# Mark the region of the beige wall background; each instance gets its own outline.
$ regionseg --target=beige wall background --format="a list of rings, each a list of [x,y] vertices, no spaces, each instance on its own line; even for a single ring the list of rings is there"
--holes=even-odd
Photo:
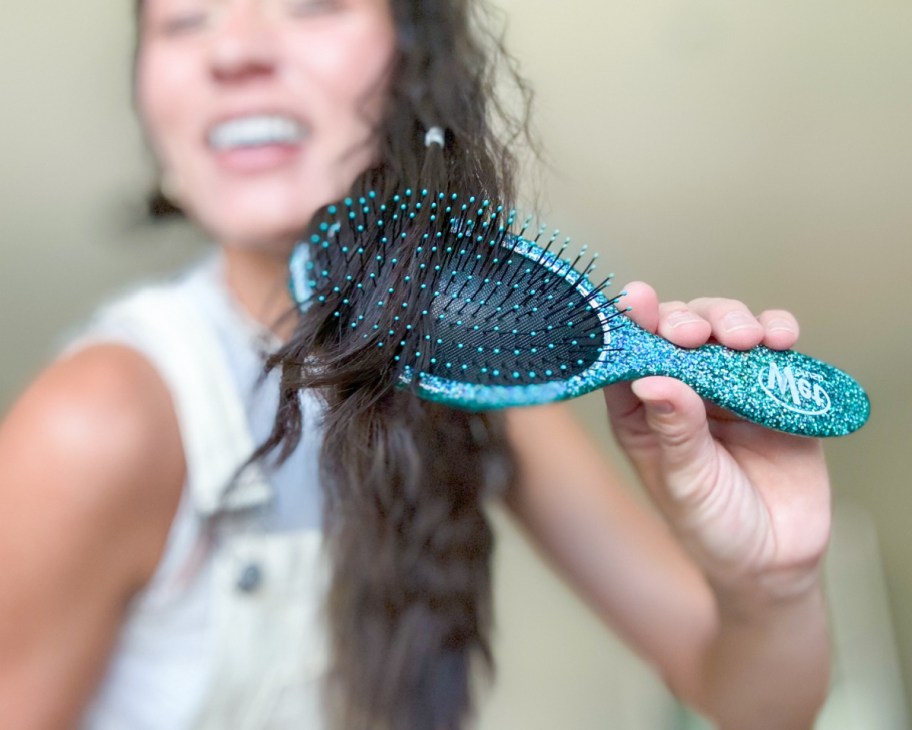
[[[508,18],[510,44],[538,92],[536,123],[549,158],[541,179],[546,221],[603,252],[604,269],[615,269],[620,280],[647,279],[668,299],[713,294],[741,297],[754,307],[785,306],[797,313],[803,325],[802,349],[848,369],[870,388],[873,420],[860,434],[828,444],[837,501],[852,513],[871,516],[883,563],[865,562],[859,573],[885,577],[886,600],[876,621],[861,612],[849,631],[856,647],[877,647],[859,661],[894,678],[897,659],[912,695],[912,495],[908,464],[912,419],[909,281],[912,226],[912,4],[898,0],[649,0],[551,0],[500,0]],[[0,31],[0,87],[2,93],[0,187],[0,407],[5,408],[60,341],[61,333],[88,314],[95,303],[137,279],[175,268],[202,250],[191,234],[176,228],[150,230],[141,226],[141,193],[152,172],[129,106],[130,3],[64,2],[8,3]],[[532,555],[505,520],[498,518],[503,542],[498,561],[501,677],[482,714],[484,728],[675,728],[670,709],[646,667],[622,648]],[[878,603],[879,581],[860,591],[839,568],[830,579],[862,605]],[[579,402],[580,414],[608,444],[597,396]],[[901,714],[880,702],[882,727],[902,727]]]

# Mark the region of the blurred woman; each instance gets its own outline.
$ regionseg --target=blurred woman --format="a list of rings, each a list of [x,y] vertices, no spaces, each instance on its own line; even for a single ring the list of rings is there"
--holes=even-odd
[[[525,119],[505,115],[491,88],[501,54],[465,0],[145,0],[137,4],[136,108],[162,174],[158,212],[182,211],[218,244],[212,259],[173,282],[145,288],[103,309],[78,340],[24,393],[0,429],[0,551],[7,567],[0,578],[0,726],[14,728],[185,728],[314,727],[448,730],[465,727],[471,712],[470,674],[489,662],[491,532],[484,515],[485,499],[501,495],[536,541],[600,615],[663,675],[673,692],[725,728],[808,728],[826,692],[828,652],[818,567],[829,533],[828,480],[818,443],[757,428],[708,408],[686,385],[661,377],[605,389],[607,412],[617,438],[666,522],[639,507],[564,407],[551,406],[476,417],[418,401],[377,376],[373,356],[327,327],[316,308],[295,319],[286,289],[288,255],[320,210],[354,189],[394,190],[419,180],[431,187],[513,198],[513,145],[525,143]],[[791,314],[773,309],[755,316],[737,301],[710,298],[661,304],[648,285],[633,284],[628,298],[639,324],[686,348],[714,339],[732,348],[792,347],[799,329]],[[247,459],[263,444],[281,449],[285,461]],[[286,374],[258,382],[267,352]]]

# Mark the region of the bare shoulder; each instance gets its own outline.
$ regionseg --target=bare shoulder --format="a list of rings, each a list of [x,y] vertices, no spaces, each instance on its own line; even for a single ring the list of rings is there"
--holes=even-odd
[[[4,566],[0,579],[0,727],[57,728],[75,726],[101,678],[133,596],[150,579],[159,560],[183,486],[184,462],[178,427],[168,390],[151,364],[135,351],[116,345],[93,346],[51,365],[18,400],[0,427],[0,560]]]
[[[145,546],[153,553],[155,543],[164,539],[183,484],[184,462],[177,422],[169,392],[154,367],[139,353],[118,344],[91,346],[51,365],[23,394],[0,427],[0,501],[7,516],[15,505],[26,523],[39,512],[45,521],[58,521],[57,528],[75,540],[88,533],[114,538],[132,534],[133,555],[140,557]],[[157,563],[157,554],[150,563],[137,559],[137,581]],[[148,532],[148,546],[135,545]]]

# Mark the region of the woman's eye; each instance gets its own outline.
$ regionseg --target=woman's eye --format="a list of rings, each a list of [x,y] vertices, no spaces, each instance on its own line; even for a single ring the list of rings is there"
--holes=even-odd
[[[206,12],[199,11],[173,15],[163,19],[160,25],[161,31],[168,36],[177,36],[186,34],[205,28],[209,18]]]
[[[340,4],[340,0],[289,0],[287,7],[290,14],[296,16],[305,16],[331,12],[339,8]]]

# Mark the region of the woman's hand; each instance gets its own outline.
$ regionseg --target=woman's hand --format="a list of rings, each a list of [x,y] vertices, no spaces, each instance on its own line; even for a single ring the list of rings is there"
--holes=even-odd
[[[744,421],[704,401],[683,383],[662,376],[606,387],[605,396],[614,433],[649,493],[721,598],[749,606],[790,598],[816,587],[818,565],[827,544],[830,526],[829,485],[821,447],[817,440],[775,432]],[[776,349],[789,349],[798,339],[798,324],[790,313],[773,309],[755,316],[739,301],[711,298],[659,304],[654,290],[644,283],[630,284],[626,302],[632,309],[630,317],[639,325],[683,347],[696,347],[712,340],[735,349],[748,349],[760,344]]]
[[[618,476],[564,408],[555,405],[511,411],[507,416],[520,473],[507,503],[536,542],[593,608],[661,672],[674,694],[712,719],[720,730],[808,730],[822,703],[828,686],[829,653],[825,611],[818,573],[829,532],[829,484],[818,441],[766,430],[703,402],[686,384],[668,378],[652,377],[604,389],[615,435],[670,526],[673,535],[627,493]],[[755,317],[739,302],[717,298],[659,305],[655,292],[645,284],[633,284],[626,299],[638,324],[684,347],[697,347],[711,340],[742,350],[762,343],[772,348],[790,348],[797,340],[798,326],[791,314],[773,310]]]

